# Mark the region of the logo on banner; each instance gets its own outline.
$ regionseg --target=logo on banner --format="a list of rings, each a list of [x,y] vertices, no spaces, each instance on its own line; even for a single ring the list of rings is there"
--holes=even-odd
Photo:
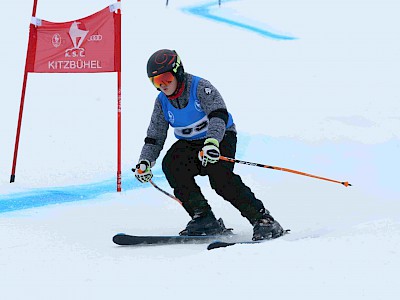
[[[102,41],[103,37],[101,34],[93,34],[95,35],[91,35],[88,39],[89,42],[95,42]]]
[[[81,46],[85,38],[89,31],[80,29],[78,26],[82,22],[78,22],[74,21],[71,26],[69,32],[70,37],[73,43],[74,47],[73,49],[80,49]]]
[[[89,31],[79,28],[79,25],[82,23],[74,21],[71,25],[70,29],[69,30],[69,35],[73,44],[73,48],[67,49],[65,53],[65,57],[84,57],[85,55],[85,49],[81,46],[84,41],[85,38]]]
[[[61,40],[62,42],[60,34],[57,33],[53,35],[52,39],[52,43],[55,48],[59,47],[61,44]]]

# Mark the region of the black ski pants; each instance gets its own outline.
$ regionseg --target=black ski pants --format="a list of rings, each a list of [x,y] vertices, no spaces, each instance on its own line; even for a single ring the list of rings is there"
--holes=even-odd
[[[244,184],[239,175],[233,173],[234,163],[223,161],[221,160],[214,164],[207,164],[206,168],[201,165],[198,155],[204,144],[204,139],[192,141],[179,140],[173,144],[171,148],[167,151],[162,163],[162,168],[171,187],[173,188],[175,196],[182,201],[183,206],[192,218],[196,214],[203,214],[211,211],[211,208],[194,179],[196,175],[208,176],[211,187],[222,197],[239,210],[243,217],[247,218],[252,224],[261,217],[264,210],[264,206],[262,202],[256,198],[251,189]],[[221,155],[232,158],[235,157],[237,137],[235,132],[227,131],[223,139],[220,144],[220,149]]]

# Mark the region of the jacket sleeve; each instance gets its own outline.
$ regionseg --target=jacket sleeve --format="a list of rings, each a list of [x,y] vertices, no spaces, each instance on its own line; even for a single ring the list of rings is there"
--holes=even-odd
[[[202,108],[207,115],[209,119],[209,126],[207,136],[207,138],[214,138],[221,142],[224,136],[228,119],[228,114],[226,106],[224,101],[218,90],[208,81],[202,78],[199,82],[197,89],[197,96],[200,102]]]
[[[143,147],[140,155],[140,159],[146,159],[150,161],[154,165],[162,150],[166,139],[169,126],[169,123],[165,120],[163,112],[161,103],[156,99],[154,107],[149,126],[147,130],[147,135],[145,139],[145,143]]]

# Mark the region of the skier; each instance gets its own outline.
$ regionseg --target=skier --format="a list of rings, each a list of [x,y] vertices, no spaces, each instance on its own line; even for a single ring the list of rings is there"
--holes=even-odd
[[[234,163],[219,160],[220,155],[234,158],[236,150],[237,138],[236,129],[232,116],[228,111],[219,91],[208,81],[204,79],[185,72],[180,58],[174,50],[163,49],[154,53],[149,59],[147,65],[147,74],[156,89],[160,91],[156,99],[150,123],[138,163],[135,170],[135,177],[142,183],[149,181],[153,175],[151,169],[154,165],[165,143],[169,126],[173,126],[175,137],[178,139],[167,152],[162,162],[162,169],[177,198],[181,200],[183,206],[191,218],[185,229],[181,231],[179,235],[215,235],[225,233],[226,229],[221,219],[217,220],[210,206],[195,181],[195,175],[208,176],[211,187],[222,197],[233,205],[253,226],[253,240],[270,239],[280,237],[284,232],[281,226],[270,214],[263,204],[242,181],[239,175],[233,173]]]

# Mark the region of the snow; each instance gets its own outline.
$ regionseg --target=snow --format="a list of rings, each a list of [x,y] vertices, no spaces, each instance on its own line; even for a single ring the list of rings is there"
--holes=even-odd
[[[9,29],[3,31],[3,45],[0,49],[1,65],[3,69],[0,111],[0,299],[109,299],[123,297],[135,299],[249,299],[262,296],[272,299],[398,299],[400,295],[397,276],[400,265],[400,192],[396,175],[399,168],[400,113],[398,80],[400,67],[398,3],[392,0],[341,1],[249,0],[223,1],[220,9],[217,2],[171,0],[167,8],[164,1],[123,1],[123,92],[123,193],[115,193],[116,153],[116,74],[29,74],[15,184],[9,183],[32,1],[3,2],[3,22]],[[258,245],[242,245],[210,251],[203,245],[187,245],[144,247],[118,247],[111,242],[112,235],[121,232],[136,234],[176,234],[187,224],[188,217],[180,205],[150,186],[137,184],[130,170],[138,158],[156,94],[145,74],[147,58],[160,48],[172,48],[178,51],[188,72],[207,78],[219,89],[233,115],[239,131],[237,159],[284,167],[352,183],[351,187],[278,171],[239,165],[235,169],[281,224],[292,233],[280,239]],[[39,0],[37,17],[51,21],[66,21],[86,16],[109,5],[113,1],[61,1]],[[216,214],[241,237],[249,240],[253,229],[236,210],[212,191],[205,177],[197,179]],[[160,171],[160,160],[155,168],[155,182],[166,191],[172,192]],[[252,30],[256,28],[293,39],[276,39]],[[200,17],[189,13],[201,5],[206,16]],[[171,131],[163,153],[175,139]]]

